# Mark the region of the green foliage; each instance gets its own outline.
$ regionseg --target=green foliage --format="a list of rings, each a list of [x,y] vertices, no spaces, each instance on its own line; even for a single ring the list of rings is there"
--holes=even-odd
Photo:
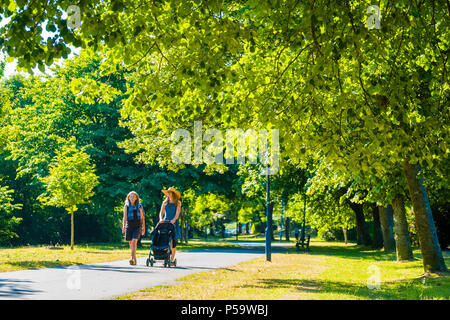
[[[99,77],[97,72],[99,57],[84,51],[80,56],[68,61],[61,67],[55,67],[51,76],[26,79],[19,76],[14,76],[4,80],[0,89],[6,99],[3,105],[6,115],[0,129],[0,136],[4,136],[4,150],[0,172],[8,177],[8,184],[13,186],[25,207],[19,214],[23,219],[22,227],[18,231],[18,243],[61,243],[66,241],[68,233],[66,229],[67,219],[58,209],[49,207],[44,209],[34,200],[43,192],[43,186],[39,179],[48,175],[49,165],[57,150],[71,137],[76,137],[80,146],[86,146],[85,150],[95,164],[100,183],[95,189],[96,196],[89,203],[79,206],[77,219],[85,228],[76,230],[77,239],[84,241],[117,241],[121,239],[120,224],[121,214],[114,213],[114,207],[123,203],[126,194],[132,189],[140,191],[147,186],[156,184],[154,188],[162,188],[159,179],[153,179],[152,174],[159,174],[162,180],[169,178],[158,170],[147,170],[133,162],[134,154],[125,154],[116,143],[130,135],[129,131],[118,126],[120,98],[109,103],[79,104],[75,102],[76,97],[70,92],[70,82],[73,77],[91,77],[100,82],[107,81],[122,90],[125,85],[122,77]],[[149,207],[149,212],[156,205],[152,202],[161,198],[160,192],[143,194],[143,200]]]
[[[119,5],[114,2],[97,1],[80,4],[83,20],[79,30],[69,30],[56,7],[70,5],[68,1],[44,3],[37,0],[32,7],[3,7],[2,14],[12,19],[1,31],[4,46],[10,56],[19,57],[19,64],[28,67],[48,62],[67,53],[66,45],[91,46],[96,50],[103,41],[108,55],[101,68],[106,72],[115,72],[122,67],[132,71],[129,78],[135,85],[129,88],[122,115],[131,127],[141,118],[143,128],[133,132],[136,136],[124,144],[128,150],[144,149],[143,160],[150,163],[155,159],[164,162],[170,152],[163,140],[173,129],[164,123],[170,122],[178,127],[189,127],[195,118],[215,127],[230,126],[265,128],[271,126],[281,129],[281,140],[288,141],[292,138],[297,142],[286,145],[286,152],[294,162],[303,162],[306,154],[323,157],[339,169],[352,168],[356,173],[381,175],[406,159],[438,170],[448,157],[448,113],[444,112],[450,91],[447,81],[449,62],[443,54],[448,48],[449,25],[447,8],[444,3],[411,4],[407,1],[397,1],[395,5],[382,2],[383,21],[381,30],[368,30],[365,24],[369,1],[339,2],[330,7],[327,1],[301,2],[244,1],[215,1],[207,7],[197,0],[184,5],[176,0],[162,3],[142,1]],[[45,19],[56,28],[55,38],[41,39],[39,31]],[[25,46],[18,40],[27,39]]]
[[[0,61],[0,77],[1,79],[4,75],[4,73],[5,65],[6,65],[5,61]]]
[[[218,195],[213,193],[209,193],[198,196],[195,200],[195,203],[192,209],[190,218],[193,226],[201,229],[204,227],[209,225],[215,221],[218,221],[225,218],[228,210],[230,209],[230,205],[224,196]]]
[[[255,211],[253,207],[251,206],[246,206],[244,205],[239,209],[238,214],[238,221],[241,223],[248,223],[252,222],[255,214]]]
[[[316,193],[312,195],[306,195],[306,199],[304,193],[296,193],[291,198],[286,213],[286,217],[291,217],[294,222],[301,223],[303,222],[304,209],[306,214],[305,213],[306,223],[320,232],[324,232],[326,230],[339,229],[343,228],[350,229],[356,226],[355,225],[354,212],[344,203],[340,203],[338,190],[329,188],[322,193]]]
[[[98,183],[98,178],[95,173],[95,164],[91,164],[91,159],[84,149],[80,150],[76,147],[76,141],[73,139],[63,146],[62,150],[57,152],[55,159],[51,163],[48,176],[40,179],[45,186],[47,192],[43,194],[38,198],[44,205],[62,207],[72,213],[77,210],[77,205],[87,203],[88,199],[94,195],[93,190]]]
[[[9,243],[10,239],[17,237],[15,230],[20,223],[22,219],[11,215],[14,210],[21,209],[22,205],[20,204],[13,204],[13,199],[11,195],[14,191],[5,186],[0,186],[0,244],[5,244]]]

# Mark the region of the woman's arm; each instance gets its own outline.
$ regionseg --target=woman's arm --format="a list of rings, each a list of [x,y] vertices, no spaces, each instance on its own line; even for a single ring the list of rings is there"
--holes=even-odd
[[[141,214],[141,219],[142,227],[141,234],[144,235],[145,233],[145,218],[143,209],[141,206],[140,210]]]
[[[161,207],[160,214],[159,212],[160,220],[161,221],[163,221],[164,217],[165,203],[165,201],[163,201]]]
[[[178,202],[177,207],[176,214],[174,218],[174,219],[170,222],[175,223],[178,218],[180,214],[181,208],[181,202]]]
[[[125,230],[127,222],[127,207],[128,206],[124,205],[123,216],[123,224],[122,233],[125,233]]]

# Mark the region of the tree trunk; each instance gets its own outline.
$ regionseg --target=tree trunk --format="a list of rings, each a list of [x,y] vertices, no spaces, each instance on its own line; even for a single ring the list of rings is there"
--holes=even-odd
[[[342,228],[342,229],[344,237],[345,244],[349,243],[348,242],[347,233],[347,228],[343,227]]]
[[[215,235],[216,237],[216,228],[214,220],[210,225],[210,235],[214,237]]]
[[[417,175],[420,169],[419,164],[410,164],[406,159],[403,164],[404,173],[406,178],[411,199],[420,246],[423,259],[424,272],[447,271],[447,269],[438,240],[435,226],[427,193],[423,183],[422,178],[418,179]]]
[[[384,252],[393,252],[395,249],[395,241],[393,233],[393,211],[391,206],[386,207],[379,206],[379,216],[381,227],[383,239]]]
[[[182,213],[180,216],[180,240],[182,243],[184,238],[185,240],[185,235],[184,220],[184,216]]]
[[[285,223],[285,237],[286,241],[290,241],[290,234],[289,236],[290,230],[290,219],[291,218],[287,217]]]
[[[406,217],[406,213],[404,204],[404,200],[402,195],[397,195],[395,199],[393,200],[392,205],[394,212],[394,221],[395,239],[396,247],[397,261],[409,260],[413,259],[413,255],[409,236],[408,225]]]
[[[189,224],[186,221],[185,224],[185,236],[184,241],[187,245],[188,243],[190,228]]]
[[[72,208],[70,212],[71,218],[71,250],[75,249],[74,248],[74,212]]]
[[[379,211],[378,207],[376,203],[372,204],[373,224],[373,229],[374,239],[372,247],[375,249],[379,249],[383,247],[383,239],[379,215]]]
[[[259,213],[258,214],[257,213],[260,224],[260,233],[266,234],[265,233],[266,223],[263,223],[262,219]]]
[[[224,238],[225,238],[225,228],[226,230],[225,225],[222,220],[221,229],[221,237]]]
[[[359,245],[363,245],[367,246],[371,245],[372,242],[366,226],[365,219],[363,212],[363,208],[361,204],[351,202],[351,201],[347,200],[347,202],[351,208],[355,213],[357,232],[357,244]]]

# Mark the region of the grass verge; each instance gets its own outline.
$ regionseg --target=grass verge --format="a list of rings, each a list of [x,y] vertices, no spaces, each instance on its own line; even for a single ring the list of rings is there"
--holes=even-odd
[[[395,253],[387,254],[380,250],[374,250],[351,244],[312,241],[310,253],[298,253],[292,250],[286,253],[272,253],[272,262],[268,262],[262,257],[230,267],[194,274],[178,279],[180,284],[173,286],[159,286],[117,298],[121,299],[176,299],[180,300],[211,299],[237,299],[241,300],[279,299],[283,300],[294,299],[387,299],[391,300],[404,299],[450,299],[450,278],[448,273],[423,276],[423,268],[419,249],[414,251],[415,260],[401,263],[397,262]],[[446,265],[450,265],[450,255],[444,251]]]

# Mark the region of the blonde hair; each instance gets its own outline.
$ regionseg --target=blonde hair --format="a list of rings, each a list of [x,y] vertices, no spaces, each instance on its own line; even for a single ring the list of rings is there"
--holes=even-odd
[[[129,197],[134,194],[136,196],[136,200],[135,205],[139,204],[140,203],[140,199],[138,194],[134,191],[131,191],[126,197],[125,201],[125,205],[130,204],[131,206],[131,202],[129,198]]]

